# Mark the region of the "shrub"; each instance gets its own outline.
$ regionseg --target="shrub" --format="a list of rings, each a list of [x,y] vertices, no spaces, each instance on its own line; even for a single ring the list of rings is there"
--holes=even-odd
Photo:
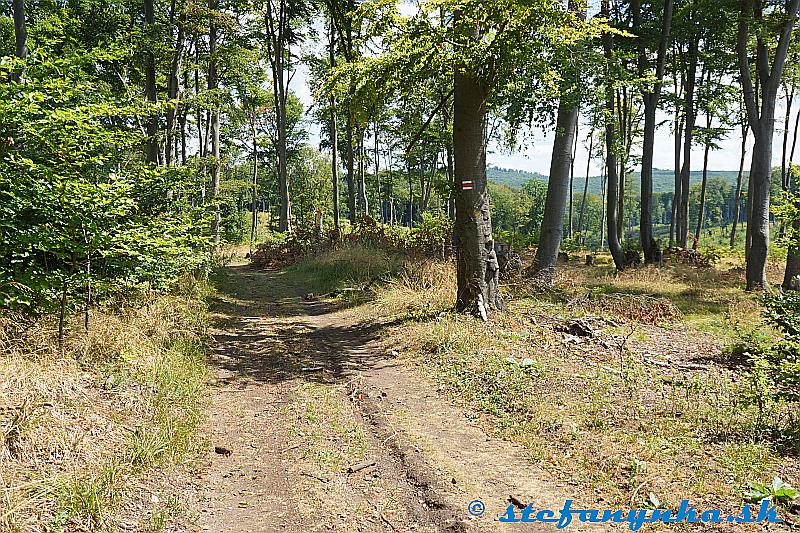
[[[798,448],[797,437],[800,433],[800,423],[794,403],[800,401],[800,295],[793,293],[766,296],[765,301],[765,317],[768,324],[775,327],[780,334],[777,340],[752,342],[747,352],[752,365],[749,377],[749,387],[745,396],[745,401],[757,407],[759,415],[756,425],[759,429],[770,427],[793,447]]]

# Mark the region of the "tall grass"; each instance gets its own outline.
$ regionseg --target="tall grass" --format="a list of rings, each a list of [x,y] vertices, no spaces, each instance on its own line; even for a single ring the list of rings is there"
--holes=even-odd
[[[349,287],[359,287],[383,277],[391,276],[399,271],[403,263],[403,259],[379,247],[373,247],[360,244],[348,244],[334,250],[315,256],[308,257],[291,266],[288,270],[295,278],[303,280],[304,284],[314,293],[325,293]]]
[[[114,531],[126,505],[152,506],[151,502],[130,502],[131,489],[144,484],[154,466],[166,468],[194,457],[202,443],[197,432],[203,416],[206,378],[206,315],[203,286],[189,283],[180,294],[150,297],[129,308],[93,311],[88,332],[76,317],[62,348],[55,341],[52,322],[46,318],[23,324],[7,319],[0,321],[0,476],[6,489],[0,496],[0,531],[16,532],[36,530],[69,531]],[[17,420],[13,426],[5,421]]]

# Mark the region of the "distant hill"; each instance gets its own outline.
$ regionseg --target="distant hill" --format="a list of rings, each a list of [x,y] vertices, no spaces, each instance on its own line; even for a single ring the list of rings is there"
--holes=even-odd
[[[514,188],[521,188],[524,184],[532,179],[536,179],[547,183],[548,177],[544,175],[521,170],[496,167],[490,165],[487,168],[487,176],[489,180],[499,184],[505,185]]]
[[[513,188],[519,188],[527,181],[534,179],[544,182],[548,182],[548,177],[539,173],[513,169],[508,169],[491,166],[487,168],[488,179],[496,183],[506,185]],[[670,192],[674,191],[674,174],[673,170],[654,169],[653,184],[654,193]],[[709,171],[707,176],[721,178],[730,184],[735,185],[737,179],[738,171]],[[589,180],[589,194],[601,195],[601,176],[592,176]],[[576,175],[574,181],[574,189],[576,194],[582,193],[586,175]],[[636,172],[629,176],[628,187],[639,189],[640,173]],[[702,179],[702,171],[691,172],[690,184],[700,183]]]

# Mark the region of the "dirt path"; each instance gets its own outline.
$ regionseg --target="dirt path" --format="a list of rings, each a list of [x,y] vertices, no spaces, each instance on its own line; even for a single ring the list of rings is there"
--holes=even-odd
[[[545,481],[545,474],[526,460],[524,449],[486,435],[465,413],[437,394],[434,386],[415,370],[405,367],[376,345],[380,330],[360,327],[329,303],[305,300],[303,284],[280,271],[258,272],[241,265],[226,268],[218,299],[213,306],[214,361],[217,373],[210,410],[210,450],[194,515],[196,531],[234,532],[303,531],[554,531],[554,525],[506,525],[497,521],[512,496],[541,508],[560,509],[566,499],[574,499],[569,489]],[[481,518],[471,518],[467,507],[472,500],[484,501],[487,509]],[[348,475],[348,467],[370,465]]]

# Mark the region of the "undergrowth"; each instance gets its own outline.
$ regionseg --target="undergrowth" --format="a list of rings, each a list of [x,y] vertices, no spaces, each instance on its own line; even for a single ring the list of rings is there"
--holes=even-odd
[[[56,341],[51,321],[44,319],[28,322],[5,316],[0,322],[0,485],[6,488],[0,495],[0,531],[117,531],[121,520],[141,521],[139,525],[149,530],[159,530],[179,509],[176,497],[158,498],[161,489],[147,481],[155,467],[168,468],[194,460],[202,444],[197,431],[203,417],[206,377],[206,314],[204,285],[188,281],[179,293],[149,298],[125,308],[92,311],[88,330],[84,330],[83,317],[74,317],[62,347]],[[138,509],[128,516],[127,508]]]
[[[369,286],[368,302],[355,310],[366,321],[384,323],[386,347],[417,365],[455,400],[465,404],[491,430],[526,447],[529,457],[560,479],[566,479],[610,504],[645,505],[653,493],[668,508],[686,498],[725,508],[740,505],[748,484],[770,481],[774,476],[795,483],[800,469],[796,456],[762,428],[757,407],[748,401],[750,368],[731,359],[722,347],[736,338],[735,323],[749,323],[759,328],[761,308],[753,297],[740,294],[738,283],[728,272],[677,265],[661,269],[641,268],[617,276],[604,267],[565,267],[554,291],[538,293],[519,284],[506,288],[510,311],[495,315],[490,325],[452,311],[456,281],[452,263],[428,259],[406,261],[399,268],[382,263],[379,282]],[[297,268],[327,278],[335,270],[354,280],[351,270],[364,273],[367,269],[357,266],[371,252],[359,247],[316,258]],[[605,324],[600,339],[572,345],[554,325],[568,318],[588,315]],[[653,365],[647,358],[661,358],[659,341],[696,350],[699,340],[713,361],[687,368],[669,362]],[[798,404],[785,402],[771,417],[789,416]]]

